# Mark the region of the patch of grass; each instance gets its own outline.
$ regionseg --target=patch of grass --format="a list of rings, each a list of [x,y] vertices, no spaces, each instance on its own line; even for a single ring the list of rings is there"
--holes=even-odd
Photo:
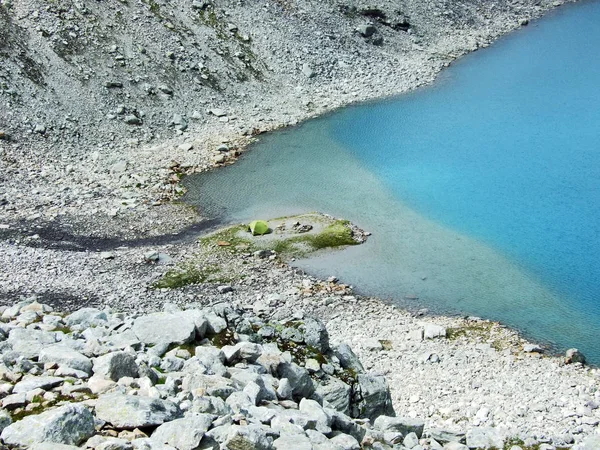
[[[204,237],[200,238],[198,242],[204,247],[209,248],[215,248],[235,253],[239,251],[242,246],[244,251],[247,251],[251,252],[257,249],[249,238],[243,238],[238,235],[240,231],[246,231],[247,227],[246,225],[236,225],[215,233],[213,233]],[[219,243],[227,243],[230,245],[224,246],[220,246]]]
[[[462,337],[470,337],[489,338],[492,325],[491,323],[479,323],[459,327],[449,328],[446,331],[446,336],[448,340],[456,340]]]
[[[166,288],[171,289],[183,287],[187,285],[203,283],[208,281],[225,283],[231,280],[214,276],[214,275],[220,273],[220,268],[216,266],[206,266],[202,268],[198,268],[193,263],[189,263],[179,268],[170,270],[159,280],[152,285],[152,288],[159,289]]]
[[[541,444],[537,444],[533,446],[525,446],[524,441],[518,438],[513,438],[507,440],[503,448],[504,449],[499,449],[493,448],[490,450],[510,450],[512,446],[519,446],[523,450],[539,450]],[[556,450],[567,450],[569,447],[556,447]]]
[[[230,345],[234,345],[238,342],[235,339],[235,334],[234,330],[227,328],[219,333],[214,335],[211,339],[213,345],[218,348],[222,348],[223,346]]]

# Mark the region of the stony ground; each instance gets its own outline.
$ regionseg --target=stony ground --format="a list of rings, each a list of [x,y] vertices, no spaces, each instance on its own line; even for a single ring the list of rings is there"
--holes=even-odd
[[[579,445],[598,427],[597,371],[535,352],[513,332],[488,322],[424,316],[420,318],[372,299],[354,297],[350,288],[336,281],[317,280],[286,265],[278,256],[236,251],[197,241],[198,234],[219,225],[199,212],[171,201],[183,193],[178,180],[187,173],[233,163],[247,144],[264,131],[291,124],[353,102],[402,92],[430,82],[451,61],[534,19],[563,2],[539,1],[381,1],[367,7],[359,2],[299,1],[232,2],[228,1],[53,2],[4,0],[0,2],[0,266],[0,304],[8,306],[32,296],[66,313],[88,305],[132,314],[160,310],[164,303],[179,305],[212,305],[225,300],[264,319],[286,321],[313,315],[326,321],[333,343],[350,342],[369,373],[385,374],[397,414],[422,420],[432,429],[444,429],[456,440],[469,430],[493,428],[492,436],[516,437],[528,445],[569,447]],[[168,272],[192,264],[203,281],[174,289],[156,289],[156,284]],[[421,335],[435,324],[447,331],[432,340]]]

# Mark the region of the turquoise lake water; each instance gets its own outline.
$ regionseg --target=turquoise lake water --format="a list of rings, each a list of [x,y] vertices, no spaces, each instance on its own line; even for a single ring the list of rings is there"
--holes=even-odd
[[[321,211],[348,219],[374,234],[365,245],[300,261],[296,265],[321,276],[335,275],[361,292],[388,298],[407,307],[426,307],[435,312],[478,316],[501,321],[520,330],[529,337],[556,345],[560,349],[576,346],[595,364],[600,362],[600,5],[599,1],[566,6],[484,50],[468,56],[443,73],[434,85],[397,98],[350,107],[296,127],[264,136],[235,166],[189,178],[187,201],[200,205],[208,214],[232,223],[309,211]]]

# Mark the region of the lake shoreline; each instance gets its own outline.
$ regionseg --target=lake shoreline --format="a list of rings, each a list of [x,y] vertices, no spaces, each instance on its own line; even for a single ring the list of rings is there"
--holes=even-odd
[[[417,58],[404,66],[405,72],[387,80],[383,74],[362,85],[360,78],[343,83],[325,83],[293,97],[293,89],[281,89],[294,100],[285,105],[287,96],[270,99],[261,111],[230,96],[217,103],[200,123],[185,133],[162,142],[145,145],[133,143],[100,150],[99,155],[77,153],[63,157],[45,153],[47,142],[33,140],[31,148],[41,156],[29,155],[21,142],[2,143],[6,155],[36,172],[33,183],[26,171],[14,170],[1,186],[12,204],[0,213],[1,262],[6,269],[0,277],[0,302],[10,305],[20,298],[34,296],[62,311],[87,306],[109,307],[123,311],[154,311],[166,303],[186,304],[192,302],[208,305],[226,301],[274,318],[316,315],[326,321],[333,341],[352,343],[369,370],[387,375],[397,413],[424,418],[433,425],[457,431],[480,427],[496,427],[508,436],[520,436],[528,446],[547,442],[567,447],[593,433],[600,420],[597,369],[575,365],[563,365],[560,358],[540,356],[537,352],[524,352],[525,341],[515,332],[492,322],[440,316],[415,317],[380,300],[354,296],[348,287],[306,275],[276,259],[254,260],[245,268],[245,259],[231,258],[232,271],[247,276],[230,286],[233,290],[221,293],[219,281],[173,290],[148,288],[167,271],[195,256],[198,246],[194,239],[160,240],[204,220],[199,211],[171,202],[182,194],[180,179],[187,174],[232,164],[258,134],[301,122],[355,102],[397,95],[433,82],[442,69],[454,60],[521,26],[518,21],[499,23],[490,28],[465,30],[470,48],[453,42],[440,44],[429,53],[417,48],[411,55]],[[456,331],[452,338],[423,339],[420,333],[423,321]],[[69,236],[99,239],[119,237],[123,241],[109,246],[81,245]],[[526,21],[540,16],[552,6],[550,2],[518,14]],[[161,242],[135,247],[135,239],[156,237]],[[453,53],[435,54],[442,48]],[[90,201],[78,198],[83,191]],[[210,255],[205,264],[216,264]],[[381,71],[391,67],[382,63]]]

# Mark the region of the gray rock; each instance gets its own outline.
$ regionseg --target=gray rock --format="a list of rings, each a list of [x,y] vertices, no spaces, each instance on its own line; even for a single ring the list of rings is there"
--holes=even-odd
[[[30,329],[20,328],[15,328],[10,330],[7,342],[10,344],[13,350],[25,358],[30,359],[37,357],[43,348],[49,345],[56,344],[57,340],[56,333]]]
[[[316,429],[324,434],[328,434],[331,433],[331,427],[333,419],[323,408],[317,401],[309,399],[304,398],[300,400],[299,407],[299,411],[309,416],[317,421],[317,425]]]
[[[39,376],[27,376],[19,382],[14,386],[13,393],[17,394],[20,393],[25,393],[31,391],[35,389],[42,389],[47,390],[59,385],[63,383],[64,379],[59,377]]]
[[[187,391],[192,391],[199,395],[206,395],[218,397],[226,399],[236,390],[233,383],[230,379],[215,375],[207,375],[196,372],[184,376],[182,383],[182,388]]]
[[[0,409],[0,433],[13,422],[10,414],[5,410],[4,409]]]
[[[264,427],[256,425],[241,426],[237,425],[231,426],[225,442],[225,448],[233,450],[270,450],[272,447],[272,438],[268,436]]]
[[[429,437],[440,443],[445,444],[451,442],[455,442],[464,443],[466,442],[464,433],[434,428],[429,428],[427,432],[427,437]]]
[[[137,116],[132,114],[129,114],[125,116],[123,120],[126,124],[131,125],[140,125],[142,124],[142,120],[138,117]]]
[[[183,312],[170,314],[171,313],[158,312],[135,319],[132,329],[140,341],[148,345],[165,344],[175,344],[179,345],[190,342],[195,338],[196,330],[195,321]]]
[[[6,444],[13,445],[31,446],[36,443],[52,443],[72,445],[78,445],[95,433],[94,419],[90,411],[82,405],[69,403],[59,408],[49,410],[37,415],[28,416],[17,422],[10,425],[2,431],[1,437]]]
[[[374,420],[374,428],[383,432],[398,432],[406,436],[411,433],[415,433],[418,438],[422,437],[425,424],[423,420],[417,419],[387,416],[381,415]],[[441,440],[441,442],[449,442],[446,440]]]
[[[595,450],[600,449],[600,435],[596,434],[591,434],[585,438],[580,445],[580,450]]]
[[[302,73],[308,78],[312,78],[316,76],[316,73],[307,62],[302,65]]]
[[[533,353],[533,352],[537,353],[541,353],[544,351],[543,350],[539,345],[533,344],[525,344],[523,347],[523,351],[527,353]]]
[[[491,427],[478,427],[469,430],[466,435],[466,445],[470,448],[484,449],[495,448],[504,448],[504,438],[499,431]]]
[[[152,398],[133,396],[117,393],[101,395],[97,400],[96,405],[96,416],[100,419],[110,423],[117,428],[133,428],[159,425],[176,419],[181,416],[181,412],[178,406],[169,401]]]
[[[413,432],[409,432],[404,438],[402,443],[407,449],[411,449],[416,446],[419,445],[419,438],[417,434]]]
[[[92,361],[88,358],[80,353],[64,345],[51,345],[53,346],[44,347],[39,354],[39,361],[46,363],[55,363],[62,367],[63,366],[82,371],[90,375],[92,371]]]
[[[27,398],[26,393],[20,393],[18,394],[12,394],[7,396],[2,399],[2,408],[10,410],[27,405]]]
[[[67,316],[65,319],[67,326],[72,327],[76,325],[79,325],[85,328],[107,324],[108,320],[107,313],[96,308],[82,308]]]
[[[363,24],[358,27],[357,30],[363,37],[370,37],[377,32],[377,30],[373,25],[369,24]]]
[[[279,380],[279,384],[277,390],[277,394],[278,398],[283,399],[292,399],[293,391],[293,389],[288,379],[286,378],[281,378],[283,379]]]
[[[391,399],[391,395],[386,381],[383,376],[375,376],[363,374],[359,374],[356,382],[353,387],[353,402],[351,406],[351,415],[357,417],[368,418],[373,420],[381,415],[393,416],[394,412]]]
[[[299,434],[283,434],[273,442],[273,448],[277,450],[313,450],[313,446],[310,439],[306,436]]]
[[[104,338],[103,341],[107,346],[119,349],[123,349],[127,347],[131,347],[135,349],[135,350],[139,350],[141,346],[141,342],[132,330],[126,330],[125,332],[112,334]]]
[[[94,359],[93,370],[94,375],[109,379],[116,381],[123,377],[129,377],[138,378],[139,373],[134,354],[123,352],[112,352]]]
[[[429,323],[424,325],[424,335],[425,339],[432,339],[440,337],[446,337],[446,328],[436,324],[429,324]]]
[[[330,407],[347,415],[350,414],[351,387],[349,385],[338,379],[330,376],[327,380],[322,381],[317,384],[316,395],[322,400],[324,405]]]
[[[161,425],[152,433],[151,440],[163,444],[168,444],[180,450],[193,450],[197,449],[204,435],[211,425],[213,420],[213,416],[208,414],[196,414],[171,421]]]
[[[131,443],[134,450],[179,450],[174,447],[167,444],[161,444],[151,440],[150,438],[143,438],[139,439],[134,439]],[[200,450],[205,450],[204,448],[200,447]]]
[[[313,347],[323,354],[327,353],[330,349],[329,344],[329,336],[326,327],[321,321],[311,318],[305,318],[303,327],[304,337],[304,342],[308,345]]]
[[[465,445],[458,442],[448,442],[443,448],[446,450],[469,450],[469,447]],[[516,450],[512,446],[510,450]],[[517,450],[522,450],[519,446]]]
[[[328,408],[323,408],[332,418],[332,428],[334,429],[353,436],[357,441],[361,442],[365,436],[366,432],[365,428],[361,426],[355,421],[348,416],[338,411]]]
[[[585,356],[577,349],[575,348],[571,348],[566,351],[565,358],[565,362],[566,364],[577,363],[585,364],[586,360]]]
[[[279,378],[287,378],[292,388],[294,398],[307,397],[311,397],[315,390],[315,387],[311,378],[307,370],[294,363],[286,362],[282,361],[278,366],[277,371]]]
[[[222,117],[227,116],[227,112],[225,110],[218,108],[213,108],[209,110],[210,113],[217,117]]]
[[[345,369],[350,369],[357,373],[364,373],[364,369],[358,358],[347,344],[342,343],[334,350],[334,354],[340,361],[341,366]]]
[[[341,450],[360,450],[360,445],[358,441],[352,436],[347,434],[340,433],[329,440],[335,445],[335,446]]]
[[[81,448],[77,446],[53,443],[44,442],[46,443],[36,443],[29,447],[29,450],[78,450]]]

